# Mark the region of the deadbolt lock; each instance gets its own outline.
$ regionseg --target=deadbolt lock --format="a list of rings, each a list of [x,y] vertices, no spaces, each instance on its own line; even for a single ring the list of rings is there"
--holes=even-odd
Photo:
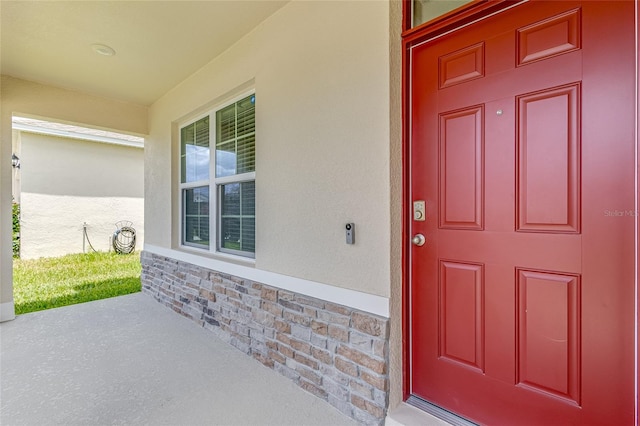
[[[425,209],[425,201],[423,200],[413,201],[413,217],[414,221],[424,221],[426,220]]]

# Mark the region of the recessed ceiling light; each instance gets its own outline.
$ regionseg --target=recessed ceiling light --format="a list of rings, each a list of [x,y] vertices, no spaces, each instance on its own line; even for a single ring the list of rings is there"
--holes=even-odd
[[[116,52],[115,51],[114,49],[109,46],[102,44],[92,44],[92,49],[97,53],[104,56],[114,56]]]

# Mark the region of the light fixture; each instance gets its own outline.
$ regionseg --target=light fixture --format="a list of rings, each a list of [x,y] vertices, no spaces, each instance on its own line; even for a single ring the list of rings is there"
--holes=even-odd
[[[114,56],[116,52],[115,51],[114,49],[109,46],[102,44],[92,44],[92,49],[97,53],[104,56]]]
[[[19,157],[17,157],[13,152],[12,157],[12,167],[15,168],[20,169],[20,161]]]

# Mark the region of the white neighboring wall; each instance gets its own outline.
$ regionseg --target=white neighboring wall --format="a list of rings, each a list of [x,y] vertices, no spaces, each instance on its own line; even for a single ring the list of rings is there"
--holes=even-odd
[[[11,162],[12,142],[12,115],[45,117],[54,121],[81,123],[94,128],[111,129],[119,132],[140,135],[147,135],[148,131],[147,121],[148,107],[108,99],[36,83],[1,75],[0,80],[0,242],[0,322],[14,319],[12,268],[12,222],[11,218],[12,172]]]
[[[137,250],[142,248],[144,237],[144,210],[143,187],[144,169],[143,148],[31,133],[22,131],[21,136],[21,257],[26,259],[58,256],[90,250],[89,244],[83,241],[83,224],[87,222],[87,232],[90,242],[96,250],[107,252],[110,248],[110,238],[116,229],[115,222],[122,220],[132,221],[137,233]]]

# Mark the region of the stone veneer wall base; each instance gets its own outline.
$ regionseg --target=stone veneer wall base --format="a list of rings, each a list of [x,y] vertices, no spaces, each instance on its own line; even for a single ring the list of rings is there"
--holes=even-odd
[[[219,338],[259,361],[266,366],[293,380],[298,386],[324,400],[345,414],[362,423],[378,425],[383,424],[388,406],[389,380],[388,376],[389,342],[389,323],[388,319],[340,305],[225,274],[166,257],[143,251],[141,256],[142,268],[142,291],[175,311],[214,333]]]

